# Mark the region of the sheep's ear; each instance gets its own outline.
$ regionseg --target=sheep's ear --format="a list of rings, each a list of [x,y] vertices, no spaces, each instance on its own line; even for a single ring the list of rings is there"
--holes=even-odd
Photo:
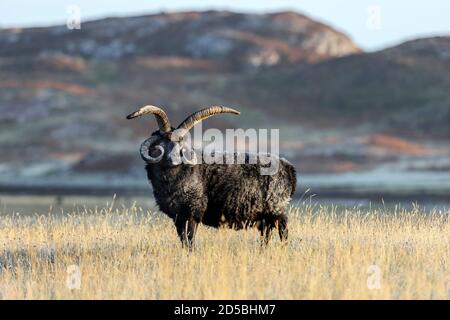
[[[153,114],[156,118],[160,132],[170,132],[172,128],[168,117],[164,110],[158,107],[152,105],[148,105],[143,107],[142,107],[138,110],[126,116],[127,119],[131,119],[147,114]]]
[[[221,106],[211,106],[198,111],[192,114],[188,117],[178,126],[177,130],[183,130],[184,134],[185,134],[193,127],[198,123],[208,118],[217,114],[224,113],[230,113],[239,115],[240,112],[232,108]]]

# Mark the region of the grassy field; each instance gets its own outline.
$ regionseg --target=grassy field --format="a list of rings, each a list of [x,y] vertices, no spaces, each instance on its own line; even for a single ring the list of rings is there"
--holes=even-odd
[[[0,216],[0,298],[5,299],[249,299],[450,299],[450,231],[449,212],[422,213],[418,210],[406,211],[399,209],[388,212],[377,210],[354,209],[341,212],[332,207],[322,207],[304,204],[290,209],[290,239],[285,247],[274,237],[268,247],[261,247],[257,231],[216,230],[201,226],[197,235],[196,249],[192,252],[182,249],[171,221],[160,214],[146,211],[136,206],[118,208],[111,205],[104,208],[75,210],[62,214],[48,214],[27,216],[15,215]]]

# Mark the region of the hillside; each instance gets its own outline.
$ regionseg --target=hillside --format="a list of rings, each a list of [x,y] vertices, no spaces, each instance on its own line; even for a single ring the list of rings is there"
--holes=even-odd
[[[275,114],[296,121],[300,114],[316,121],[324,121],[326,125],[368,123],[385,132],[400,133],[408,136],[421,137],[446,138],[450,137],[450,45],[450,37],[438,37],[416,40],[377,52],[353,55],[312,64],[263,71],[246,79],[244,87],[241,83],[235,87],[238,96],[246,96],[247,101],[253,101],[268,111],[273,110]],[[270,106],[277,105],[276,109]]]
[[[447,155],[448,146],[442,144],[450,135],[448,123],[450,119],[449,37],[422,39],[374,53],[364,53],[345,35],[298,13],[244,14],[222,11],[161,14],[124,18],[110,18],[83,23],[81,30],[69,30],[64,26],[22,29],[1,29],[0,34],[0,173],[4,177],[37,177],[63,173],[68,174],[120,173],[132,175],[142,169],[137,150],[138,143],[156,127],[152,118],[129,122],[123,117],[141,105],[151,103],[165,107],[173,123],[183,120],[187,114],[202,106],[216,104],[231,105],[242,111],[241,117],[215,117],[205,122],[205,127],[268,127],[281,129],[283,153],[299,166],[301,172],[330,172],[367,169],[399,158]],[[384,134],[381,145],[376,134]],[[411,154],[410,149],[427,151]],[[398,150],[397,145],[413,147]]]
[[[34,28],[22,30],[3,30],[0,34],[0,56],[17,58],[21,57],[31,59],[38,57],[50,57],[54,55],[67,55],[96,60],[117,60],[149,56],[180,57],[187,59],[205,59],[232,69],[270,65],[290,64],[305,61],[317,61],[360,51],[349,38],[325,25],[293,12],[284,12],[260,15],[250,14],[241,14],[224,11],[209,11],[207,12],[185,12],[125,18],[110,18],[83,23],[81,30],[70,30],[64,26],[45,28]]]

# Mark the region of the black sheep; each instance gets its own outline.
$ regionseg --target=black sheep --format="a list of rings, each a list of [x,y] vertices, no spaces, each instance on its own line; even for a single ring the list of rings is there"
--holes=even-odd
[[[236,110],[225,107],[209,107],[192,114],[175,130],[170,124],[168,117],[162,109],[154,106],[146,106],[126,117],[130,119],[149,113],[154,114],[158,122],[159,130],[154,132],[151,137],[142,143],[140,153],[146,164],[147,175],[152,184],[156,201],[161,211],[173,219],[182,244],[191,248],[199,222],[212,227],[226,226],[236,229],[257,226],[265,243],[269,241],[272,230],[277,226],[281,241],[287,240],[288,232],[286,210],[296,186],[296,173],[294,168],[287,160],[273,157],[278,163],[278,171],[272,175],[262,175],[260,170],[264,165],[259,161],[255,164],[249,164],[247,153],[245,164],[212,164],[198,163],[196,154],[188,151],[183,139],[184,135],[197,123],[218,113],[229,113],[240,114]]]

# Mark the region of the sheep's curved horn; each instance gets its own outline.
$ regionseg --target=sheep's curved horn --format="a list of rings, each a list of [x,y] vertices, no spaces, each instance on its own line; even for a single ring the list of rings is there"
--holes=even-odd
[[[177,130],[180,130],[184,135],[193,127],[198,123],[210,117],[220,113],[231,113],[239,115],[241,113],[234,109],[228,107],[220,106],[211,106],[198,111],[194,113],[188,117],[178,126]]]
[[[161,154],[154,158],[149,155],[149,149],[151,146],[158,138],[157,136],[151,136],[151,137],[144,141],[141,145],[140,150],[140,154],[143,160],[150,163],[155,163],[159,162],[162,158],[164,154],[164,148],[159,145],[155,147],[161,151]]]
[[[170,132],[171,130],[171,125],[169,119],[167,115],[161,108],[151,105],[147,105],[147,106],[142,107],[138,110],[130,114],[125,118],[130,119],[132,119],[141,116],[145,114],[154,114],[156,118],[159,128],[160,131],[165,132]]]

